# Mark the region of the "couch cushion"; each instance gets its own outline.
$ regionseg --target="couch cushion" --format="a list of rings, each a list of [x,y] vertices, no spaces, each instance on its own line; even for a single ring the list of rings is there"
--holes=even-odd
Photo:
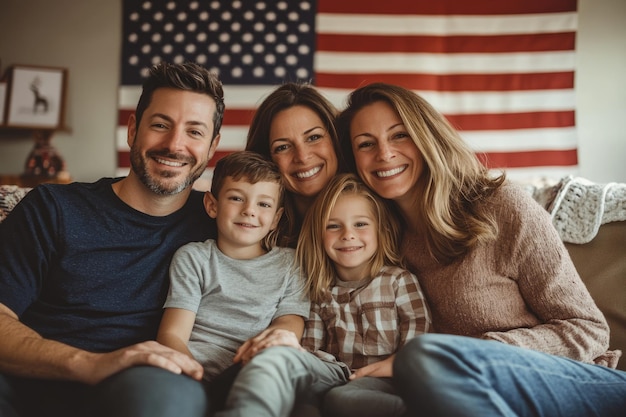
[[[591,242],[583,244],[566,243],[565,244],[578,271],[594,300],[607,319],[611,332],[610,349],[621,349],[626,355],[626,255],[626,221],[620,221],[605,224],[600,227],[596,236]],[[618,369],[626,370],[626,357],[622,357],[618,365]]]

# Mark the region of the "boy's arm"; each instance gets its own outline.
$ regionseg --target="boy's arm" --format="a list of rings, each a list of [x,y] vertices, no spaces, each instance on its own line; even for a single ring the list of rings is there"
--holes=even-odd
[[[178,351],[184,353],[193,358],[193,356],[188,348],[188,345],[195,320],[196,314],[192,311],[179,308],[166,308],[163,315],[157,335],[157,341],[162,344]]]
[[[301,349],[300,342],[304,329],[304,318],[298,315],[285,315],[275,318],[268,328],[252,338],[249,339],[239,347],[233,360],[235,363],[239,362],[246,363],[258,352],[270,346],[289,346]]]

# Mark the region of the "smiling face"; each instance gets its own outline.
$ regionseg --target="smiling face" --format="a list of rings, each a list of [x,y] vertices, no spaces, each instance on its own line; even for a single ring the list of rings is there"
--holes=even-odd
[[[270,151],[272,159],[278,166],[288,191],[301,196],[310,197],[315,197],[336,173],[338,169],[338,161],[331,137],[317,113],[305,106],[297,105],[281,111],[272,120],[270,131]]]
[[[339,277],[344,281],[358,281],[368,277],[370,270],[370,263],[378,247],[378,223],[371,202],[362,195],[346,194],[338,197],[335,205],[331,211],[323,236],[324,249],[334,264]]]
[[[128,142],[131,149],[130,154],[132,171],[146,187],[158,194],[169,195],[178,193],[188,188],[203,173],[219,142],[219,134],[213,141],[213,118],[216,108],[215,101],[207,95],[193,92],[161,87],[155,91],[149,105],[142,116],[139,126],[135,127],[135,115],[129,119]]]
[[[218,196],[214,196],[210,193],[205,194],[205,206],[208,214],[217,220],[218,236],[217,243],[220,250],[229,257],[237,259],[250,259],[261,255],[265,252],[262,247],[262,240],[269,232],[277,227],[283,209],[279,208],[280,186],[277,182],[261,181],[252,184],[244,179],[237,181],[230,176],[225,178]]]
[[[414,200],[416,196],[412,194],[419,178],[423,171],[424,163],[422,156],[397,112],[386,101],[378,101],[364,107],[355,114],[350,124],[350,135],[354,157],[358,173],[364,182],[380,196],[387,199],[392,199],[400,203],[404,200]]]

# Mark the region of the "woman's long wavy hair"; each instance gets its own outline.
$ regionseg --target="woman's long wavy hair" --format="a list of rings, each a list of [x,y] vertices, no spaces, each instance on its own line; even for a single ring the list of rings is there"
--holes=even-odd
[[[246,149],[259,153],[271,159],[272,155],[269,144],[269,137],[272,121],[277,114],[282,111],[298,105],[306,107],[315,112],[322,121],[326,130],[331,138],[338,161],[338,172],[345,172],[345,163],[343,162],[335,121],[338,111],[331,102],[327,99],[311,84],[303,83],[288,82],[278,87],[264,99],[256,111],[250,125],[247,138]],[[295,246],[302,221],[295,211],[292,192],[287,191],[285,197],[285,212],[280,224],[281,245],[288,246]]]
[[[323,301],[328,290],[338,276],[334,264],[325,251],[323,241],[325,231],[332,211],[340,197],[348,195],[362,197],[372,210],[376,224],[378,248],[370,260],[369,270],[370,278],[376,276],[384,265],[401,265],[398,253],[398,241],[400,230],[399,223],[396,216],[391,212],[384,200],[366,186],[355,174],[348,173],[335,176],[319,194],[305,216],[296,251],[296,257],[302,273],[306,278],[306,285],[312,302],[319,303]]]
[[[386,102],[397,112],[410,136],[424,159],[424,169],[415,186],[420,188],[423,198],[417,204],[415,215],[421,227],[419,233],[424,233],[430,254],[440,263],[448,264],[467,253],[478,242],[493,239],[497,233],[497,226],[490,209],[482,202],[504,183],[506,175],[491,176],[489,171],[478,159],[473,151],[441,113],[416,93],[399,86],[383,83],[376,83],[360,87],[349,95],[347,107],[339,116],[337,121],[344,157],[353,169],[355,165],[350,130],[350,124],[356,113],[366,106],[376,102]]]

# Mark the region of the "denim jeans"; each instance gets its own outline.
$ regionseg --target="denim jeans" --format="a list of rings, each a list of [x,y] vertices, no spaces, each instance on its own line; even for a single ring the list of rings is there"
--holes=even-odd
[[[393,369],[396,386],[408,409],[408,416],[438,416],[453,417],[460,416],[579,417],[620,417],[626,415],[626,372],[611,369],[603,366],[590,364],[493,341],[444,334],[426,334],[414,338],[397,354]]]
[[[201,383],[183,375],[177,375],[160,368],[143,366],[130,368],[114,375],[94,386],[73,382],[30,379],[0,375],[0,409],[3,416],[38,417],[44,416],[93,417],[203,417],[208,409],[207,398]]]

